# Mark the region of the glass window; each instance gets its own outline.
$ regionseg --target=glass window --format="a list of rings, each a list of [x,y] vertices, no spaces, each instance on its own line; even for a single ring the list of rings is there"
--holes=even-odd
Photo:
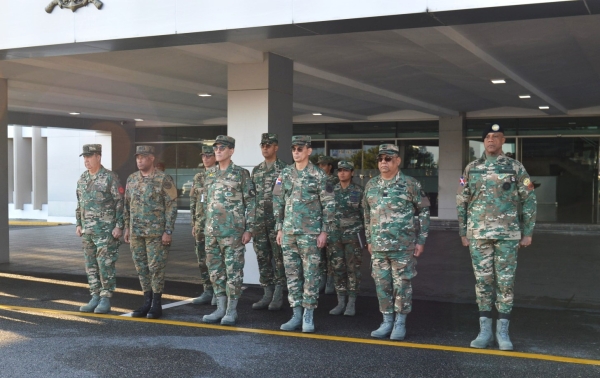
[[[432,137],[439,137],[439,121],[415,121],[411,122],[397,122],[397,137],[401,138]]]
[[[369,122],[367,123],[351,123],[329,124],[326,129],[327,139],[350,139],[373,138],[394,138],[396,135],[396,122]]]
[[[531,119],[518,119],[518,131],[519,135],[574,135],[597,134],[600,133],[600,118],[535,118]]]
[[[484,143],[480,140],[474,140],[470,139],[469,142],[469,156],[468,161],[471,162],[483,156],[485,150]],[[516,154],[516,138],[506,138],[506,142],[504,143],[502,148],[505,155],[512,158],[517,159]]]
[[[312,153],[309,159],[313,164],[317,164],[317,162],[319,155],[324,155],[325,153],[325,142],[321,141],[312,141],[311,144],[312,149]]]
[[[401,156],[403,156],[402,168],[402,172],[417,179],[430,200],[431,205],[430,210],[432,216],[438,216],[438,189],[439,141],[437,140],[405,140],[400,143]]]
[[[140,127],[136,128],[136,143],[145,142],[159,142],[182,141],[194,141],[211,140],[215,139],[217,135],[225,135],[227,132],[227,126],[181,126],[179,127]]]
[[[483,130],[491,125],[496,124],[500,124],[504,130],[505,136],[513,136],[517,135],[518,120],[514,119],[470,119],[466,121],[466,137],[477,137],[477,139],[481,140]]]
[[[326,138],[325,133],[326,128],[325,124],[293,124],[293,135],[309,135],[312,139],[321,140]]]

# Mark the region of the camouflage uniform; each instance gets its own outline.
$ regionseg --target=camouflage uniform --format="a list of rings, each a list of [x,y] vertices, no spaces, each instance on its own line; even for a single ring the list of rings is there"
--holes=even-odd
[[[415,268],[416,260],[413,255],[416,243],[424,246],[428,234],[430,214],[429,209],[429,201],[417,180],[398,171],[394,178],[388,181],[379,176],[372,178],[365,187],[363,201],[366,238],[372,249],[372,275],[375,281],[380,310],[384,314],[391,314],[395,313],[406,314],[411,313],[412,305],[412,291],[411,280],[417,273]],[[414,216],[418,216],[418,226],[414,220]]]
[[[322,276],[328,276],[330,281],[334,274],[335,270],[338,269],[338,271],[345,270],[345,264],[343,260],[343,252],[340,239],[341,235],[334,228],[328,235],[327,242],[327,246],[321,250],[321,260],[319,265],[319,269]],[[327,184],[332,188],[339,183],[339,178],[333,175],[333,166],[334,160],[331,156],[322,155],[317,159],[317,164],[332,164],[332,171],[330,174],[326,174]]]
[[[111,297],[116,288],[116,279],[115,264],[118,258],[118,248],[121,242],[112,236],[112,232],[115,227],[123,229],[123,189],[119,182],[118,176],[113,172],[101,166],[98,172],[93,175],[86,171],[82,174],[77,183],[77,196],[76,225],[82,227],[82,238],[85,261],[85,267],[91,294],[98,294],[102,297]]]
[[[281,248],[276,241],[277,232],[275,229],[275,220],[273,216],[273,190],[276,179],[281,176],[282,169],[288,165],[278,158],[269,168],[264,161],[254,168],[252,172],[252,180],[255,186],[257,195],[256,204],[256,208],[255,229],[253,235],[253,246],[256,253],[260,275],[260,282],[262,286],[275,285],[280,285],[284,286],[286,283],[285,273]],[[273,269],[272,259],[275,261],[275,269]]]
[[[200,222],[202,207],[206,199],[205,196],[204,183],[205,181],[206,169],[203,169],[193,177],[193,184],[190,193],[190,210],[192,226],[195,230],[195,251],[197,256],[198,264],[200,271],[200,283],[203,285],[204,291],[208,291],[212,290],[212,284],[210,280],[206,258],[205,242],[204,223]],[[202,154],[214,154],[213,148],[210,146],[202,146]]]
[[[336,280],[335,287],[338,294],[344,294],[347,292],[349,296],[354,297],[358,294],[361,280],[362,250],[358,238],[358,234],[364,232],[363,214],[363,210],[361,201],[363,196],[363,188],[357,184],[351,183],[348,187],[344,189],[338,184],[334,186],[335,198],[336,220],[336,224],[339,234],[338,238],[344,264],[343,270],[338,269],[335,258],[331,260],[334,262],[334,271]]]
[[[221,170],[218,166],[212,167],[206,171],[204,187],[206,201],[203,204],[200,216],[200,224],[205,224],[204,232],[206,236],[205,243],[209,273],[216,297],[226,296],[230,299],[239,299],[243,280],[243,271],[245,260],[245,247],[242,241],[243,232],[254,232],[255,198],[256,193],[249,172],[231,162],[225,170]]]
[[[125,202],[124,219],[125,227],[130,231],[130,246],[134,263],[138,274],[143,292],[163,293],[164,285],[165,270],[170,246],[162,245],[162,236],[165,232],[169,233],[173,231],[177,213],[177,190],[171,176],[155,168],[151,175],[144,177],[139,170],[128,177],[125,193]],[[149,146],[138,146],[138,153],[140,153],[140,148]]]
[[[335,207],[333,188],[328,184],[324,172],[310,162],[303,170],[298,171],[294,165],[285,167],[276,183],[273,193],[274,213],[276,224],[276,229],[283,231],[282,248],[289,295],[288,297],[291,307],[297,307],[302,306],[308,309],[313,309],[317,307],[320,279],[318,267],[321,259],[321,253],[317,246],[317,237],[322,232],[329,232],[333,226]],[[309,137],[301,136],[294,136],[292,144],[300,138],[305,138],[310,143]]]
[[[536,213],[536,199],[531,180],[525,169],[521,163],[502,154],[495,159],[487,159],[485,153],[482,157],[467,165],[461,178],[457,196],[457,206],[460,236],[469,238],[470,249],[476,281],[476,295],[480,313],[492,310],[494,290],[496,294],[496,307],[499,313],[509,314],[512,309],[514,296],[513,292],[516,267],[518,243],[522,236],[531,236],[535,225]],[[522,216],[522,224],[519,220],[519,212]]]

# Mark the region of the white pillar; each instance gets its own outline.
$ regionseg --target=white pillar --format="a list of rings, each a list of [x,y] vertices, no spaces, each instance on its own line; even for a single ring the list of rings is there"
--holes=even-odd
[[[438,218],[441,220],[457,220],[456,203],[456,195],[459,184],[459,180],[464,168],[464,154],[466,141],[465,136],[464,115],[458,116],[439,117],[439,181],[438,204]]]
[[[32,127],[32,194],[33,196],[32,200],[33,210],[41,210],[44,203],[47,203],[47,189],[48,185],[47,178],[47,139],[42,137],[42,128],[38,127]]]
[[[14,195],[13,199],[14,203],[14,209],[18,209],[23,210],[26,203],[31,203],[32,179],[31,139],[23,137],[23,127],[19,126],[15,126],[14,129],[13,139],[14,183]]]
[[[279,150],[280,158],[291,163],[291,155],[290,151],[292,132],[293,72],[293,62],[286,58],[270,53],[265,53],[263,63],[250,64],[228,65],[228,135],[236,138],[236,147],[233,161],[237,164],[249,168],[253,167],[263,160],[259,146],[261,134],[268,132],[277,133],[279,137]]]
[[[8,263],[9,261],[8,203],[8,114],[8,88],[7,79],[0,79],[0,183],[4,183],[0,187],[0,198],[4,198],[4,201],[0,201],[0,263]]]

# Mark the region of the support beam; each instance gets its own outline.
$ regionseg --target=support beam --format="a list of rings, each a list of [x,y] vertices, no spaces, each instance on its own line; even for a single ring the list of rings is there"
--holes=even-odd
[[[31,203],[32,182],[32,165],[31,138],[24,138],[24,127],[15,125],[13,134],[14,178],[14,192],[13,201],[15,210],[24,210],[24,204],[28,204]]]
[[[0,78],[0,183],[2,183],[0,186],[0,263],[9,263],[9,238],[8,215],[8,83],[7,79]]]
[[[42,205],[47,203],[48,200],[47,191],[48,182],[47,177],[47,140],[42,137],[42,128],[33,126],[32,129],[32,194],[32,204],[34,210],[42,210]]]

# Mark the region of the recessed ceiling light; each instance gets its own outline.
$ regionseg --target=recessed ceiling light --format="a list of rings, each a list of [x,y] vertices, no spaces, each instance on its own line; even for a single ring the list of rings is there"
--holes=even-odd
[[[137,119],[133,119],[137,122],[141,122],[144,121],[144,120],[140,118],[135,118]]]
[[[493,79],[490,81],[494,84],[504,84],[506,83],[505,79]]]
[[[549,109],[549,106],[539,106],[540,111],[541,110],[545,110]]]
[[[199,93],[198,96],[203,97],[210,97],[213,95],[206,93]]]
[[[312,115],[316,116],[320,116],[323,114],[321,113],[312,113]]]
[[[524,99],[528,99],[532,97],[529,95],[519,95],[519,98]]]
[[[68,114],[73,115],[80,115],[80,113],[78,112],[71,112]]]

